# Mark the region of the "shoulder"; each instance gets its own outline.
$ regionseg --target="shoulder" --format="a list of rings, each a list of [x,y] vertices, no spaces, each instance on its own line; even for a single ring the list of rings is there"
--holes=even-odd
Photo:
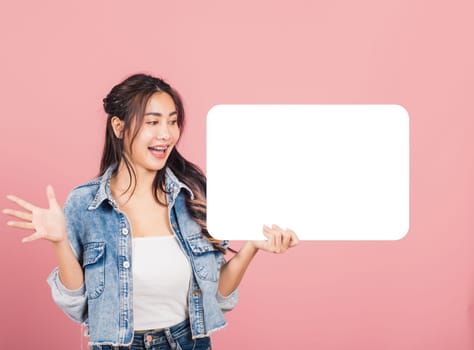
[[[77,186],[72,189],[71,194],[78,195],[78,196],[89,193],[90,192],[97,191],[97,190],[100,185],[102,179],[103,178],[99,177]]]
[[[112,201],[112,197],[110,191],[110,179],[115,166],[111,166],[100,176],[88,182],[74,188],[70,193],[66,202],[65,209],[68,208],[88,210],[91,211],[96,209],[106,200]]]
[[[96,178],[86,183],[79,185],[72,189],[67,198],[66,202],[65,207],[72,206],[79,206],[83,205],[88,206],[92,202],[95,197],[100,186],[100,178]]]

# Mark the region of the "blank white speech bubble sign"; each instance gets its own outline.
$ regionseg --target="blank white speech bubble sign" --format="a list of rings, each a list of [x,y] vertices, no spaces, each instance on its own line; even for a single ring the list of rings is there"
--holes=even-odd
[[[395,240],[403,238],[409,230],[409,117],[407,111],[399,105],[216,105],[207,114],[207,224],[210,234],[219,239],[238,240],[263,239],[262,226],[274,224],[294,230],[301,240]]]

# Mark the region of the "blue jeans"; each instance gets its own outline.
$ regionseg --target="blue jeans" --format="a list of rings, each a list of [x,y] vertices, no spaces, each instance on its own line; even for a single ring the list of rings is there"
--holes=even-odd
[[[189,320],[185,320],[177,325],[159,330],[139,331],[134,333],[133,344],[129,347],[116,347],[108,345],[99,346],[95,345],[91,347],[91,350],[211,350],[211,343],[209,337],[193,339],[192,340]]]

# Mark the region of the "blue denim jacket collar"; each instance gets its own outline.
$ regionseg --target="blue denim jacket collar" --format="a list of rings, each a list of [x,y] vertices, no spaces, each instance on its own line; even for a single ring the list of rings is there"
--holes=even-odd
[[[112,196],[110,188],[110,182],[111,176],[117,165],[113,165],[107,169],[103,175],[96,180],[99,186],[98,190],[94,198],[89,205],[88,210],[94,210],[98,208],[106,199],[113,207],[118,208],[116,203]],[[192,199],[194,198],[194,194],[189,187],[180,181],[178,179],[174,173],[167,167],[165,169],[165,183],[166,189],[168,196],[168,200],[169,206],[172,206],[175,200],[181,189],[186,189],[189,193]]]

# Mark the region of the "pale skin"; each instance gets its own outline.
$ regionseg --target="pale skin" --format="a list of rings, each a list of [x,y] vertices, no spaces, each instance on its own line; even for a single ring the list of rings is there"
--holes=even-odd
[[[147,103],[144,122],[131,148],[128,133],[124,131],[124,122],[115,116],[111,121],[116,137],[123,138],[125,149],[124,155],[131,162],[136,174],[135,191],[127,190],[129,183],[129,175],[123,163],[120,164],[116,175],[112,178],[110,184],[112,194],[120,209],[127,216],[134,237],[173,235],[168,216],[168,207],[157,203],[151,190],[155,172],[166,165],[167,156],[179,139],[180,135],[174,103],[170,96],[165,93],[155,93]],[[52,187],[48,186],[46,190],[50,208],[41,208],[13,195],[6,197],[20,206],[24,210],[3,209],[4,213],[22,221],[12,220],[7,222],[8,226],[34,231],[34,233],[24,238],[22,242],[29,242],[41,239],[50,241],[57,257],[60,280],[67,289],[74,290],[80,288],[84,282],[83,271],[68,242],[65,219],[61,208],[57,201]],[[293,231],[273,225],[271,227],[263,226],[262,232],[266,240],[247,241],[236,255],[224,264],[221,269],[218,290],[221,295],[226,296],[236,289],[241,281],[248,266],[258,250],[281,254],[299,243],[298,238]],[[157,146],[169,148],[164,152],[154,152],[149,149]],[[165,203],[165,194],[159,191],[158,196]]]

